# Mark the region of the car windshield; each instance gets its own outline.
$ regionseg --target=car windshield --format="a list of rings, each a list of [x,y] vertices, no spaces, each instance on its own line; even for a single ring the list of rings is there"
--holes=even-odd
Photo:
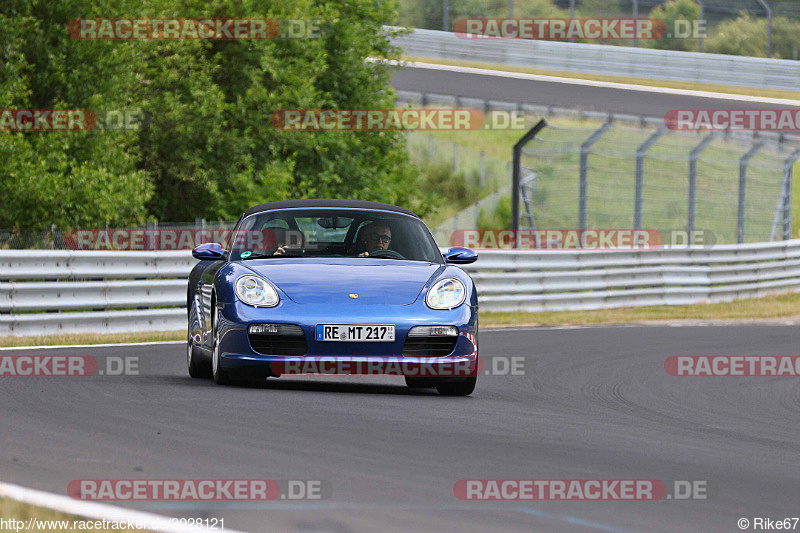
[[[254,214],[241,221],[230,244],[232,261],[269,258],[306,257],[338,257],[399,259],[443,263],[440,251],[424,223],[415,217],[399,213],[358,209],[331,209],[311,208],[277,210]]]

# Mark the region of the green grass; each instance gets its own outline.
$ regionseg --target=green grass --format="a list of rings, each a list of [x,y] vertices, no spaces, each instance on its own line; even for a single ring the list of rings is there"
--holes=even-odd
[[[23,527],[18,531],[56,531],[64,533],[84,533],[90,529],[82,528],[80,524],[75,524],[76,521],[89,521],[96,522],[96,520],[63,513],[17,501],[7,498],[0,498],[0,517],[6,520],[13,519],[27,522],[31,517],[43,521],[68,521],[68,528],[62,528],[57,524],[40,525],[39,529],[33,529],[29,530]],[[129,529],[126,527],[115,529],[92,529],[90,530],[100,533],[110,533],[118,531],[136,531],[143,532],[149,530],[139,529]],[[78,528],[71,527],[74,525],[78,525]],[[55,526],[50,528],[47,526]]]
[[[481,328],[528,326],[619,324],[688,321],[704,321],[719,320],[740,321],[780,319],[800,321],[800,293],[787,293],[755,299],[747,299],[724,303],[611,309],[583,311],[562,311],[531,313],[480,313]]]
[[[538,228],[575,228],[578,224],[580,145],[602,124],[597,121],[584,121],[556,116],[548,118],[548,126],[527,149],[534,155],[523,157],[522,165],[538,172],[538,183],[533,192],[533,208]],[[594,145],[588,160],[588,226],[596,228],[633,228],[635,170],[635,155],[637,148],[655,129],[616,124]],[[644,160],[643,225],[647,229],[668,230],[685,230],[687,226],[688,200],[688,155],[705,135],[667,132],[648,152]],[[718,136],[702,153],[697,164],[697,196],[695,229],[713,230],[719,243],[736,243],[739,161],[751,145]],[[434,160],[453,162],[453,142],[459,145],[459,169],[472,184],[476,182],[481,150],[487,155],[486,178],[472,202],[510,183],[507,166],[512,157],[511,148],[521,135],[520,131],[452,131],[412,132],[408,140],[412,157],[417,162],[428,160],[432,138],[435,148]],[[766,145],[749,163],[745,217],[746,242],[769,241],[783,176],[783,161],[791,152]],[[793,236],[800,239],[800,185],[793,188]],[[430,218],[432,227],[459,210],[450,204]],[[800,160],[794,165],[794,175],[800,174]],[[527,117],[529,126],[536,122],[538,117]]]
[[[187,336],[186,331],[158,331],[154,332],[111,334],[65,334],[45,336],[16,337],[10,336],[0,337],[0,347],[63,345],[121,343],[152,342],[186,340]]]

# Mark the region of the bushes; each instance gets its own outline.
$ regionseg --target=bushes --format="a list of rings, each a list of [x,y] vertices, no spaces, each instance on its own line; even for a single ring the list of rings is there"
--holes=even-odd
[[[723,21],[716,29],[713,36],[707,40],[706,51],[714,53],[761,57],[766,57],[767,35],[767,20],[763,18],[755,18],[746,13],[741,13],[736,19]],[[772,58],[792,59],[796,58],[800,47],[800,21],[792,20],[782,16],[777,16],[773,18],[772,35]]]

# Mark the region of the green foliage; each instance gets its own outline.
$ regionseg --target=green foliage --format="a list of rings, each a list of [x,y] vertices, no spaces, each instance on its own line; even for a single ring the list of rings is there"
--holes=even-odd
[[[0,108],[141,109],[152,118],[142,131],[38,132],[0,134],[0,185],[4,191],[5,208],[0,217],[0,227],[119,225],[140,223],[148,217],[164,221],[192,220],[196,217],[234,219],[247,207],[265,201],[305,197],[343,197],[381,201],[424,208],[427,204],[415,187],[417,174],[408,157],[401,132],[284,132],[271,126],[272,112],[283,108],[340,109],[391,108],[395,104],[387,65],[364,62],[366,57],[397,57],[383,24],[393,22],[394,1],[350,0],[284,2],[256,0],[163,0],[90,2],[86,0],[8,0],[0,9],[4,32],[0,33]],[[76,18],[138,17],[143,18],[233,18],[318,19],[326,22],[321,38],[230,41],[86,41],[71,39],[66,32],[67,21]]]
[[[746,13],[741,13],[736,19],[723,21],[716,29],[715,33],[707,42],[706,51],[716,53],[762,57],[766,57],[767,35],[767,20],[763,18],[755,18]],[[800,48],[800,21],[793,20],[782,16],[773,17],[772,35],[772,57],[776,58],[793,59]]]
[[[505,195],[499,198],[497,208],[493,211],[485,211],[481,208],[478,221],[478,229],[483,230],[491,230],[502,229],[510,227],[511,221],[511,195]]]
[[[649,13],[649,18],[661,19],[665,24],[665,34],[662,38],[652,41],[653,48],[686,51],[697,51],[697,39],[693,38],[680,38],[674,37],[682,32],[676,30],[675,23],[676,20],[687,21],[698,21],[700,14],[700,9],[697,3],[693,0],[672,0],[664,4],[655,8]]]
[[[451,161],[438,161],[428,163],[422,166],[419,184],[420,190],[425,194],[430,205],[436,207],[447,206],[460,210],[469,206],[480,198],[479,186],[474,185],[478,180],[478,176],[474,175],[467,177],[462,172],[454,173]]]
[[[94,131],[59,132],[3,132],[0,136],[0,188],[3,192],[3,208],[0,212],[0,227],[46,228],[53,224],[64,227],[87,225],[121,225],[145,221],[146,213],[144,206],[152,191],[146,171],[137,168],[136,134]],[[67,3],[23,1],[10,1],[0,9],[0,23],[4,29],[0,34],[0,109],[101,109],[121,109],[129,104],[124,95],[124,71],[117,78],[108,75],[126,55],[109,42],[85,43],[73,40],[66,33],[66,22],[69,18]]]

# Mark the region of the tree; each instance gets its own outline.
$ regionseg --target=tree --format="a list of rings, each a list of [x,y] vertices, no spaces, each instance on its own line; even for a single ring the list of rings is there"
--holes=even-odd
[[[0,183],[14,207],[2,214],[0,225],[37,226],[121,225],[143,222],[147,216],[163,221],[191,220],[200,216],[230,220],[251,205],[271,200],[316,196],[379,200],[425,210],[428,204],[415,188],[417,174],[406,153],[404,136],[397,132],[284,132],[271,126],[272,112],[283,108],[340,109],[390,108],[395,106],[388,65],[364,61],[369,57],[393,58],[399,55],[383,25],[392,21],[395,11],[394,1],[350,0],[280,2],[276,0],[184,0],[110,1],[64,0],[57,2],[10,0],[0,10],[6,30],[0,37],[0,63],[8,74],[0,79],[0,108],[140,109],[151,118],[142,131],[32,132],[0,134],[0,157],[4,157]],[[324,21],[321,38],[221,41],[193,40],[107,41],[75,40],[66,35],[67,22],[74,18],[268,18]]]
[[[693,22],[699,20],[700,14],[700,9],[698,4],[693,0],[671,0],[662,6],[658,6],[650,11],[649,18],[659,19],[663,21],[665,25],[665,36],[653,42],[653,47],[659,49],[664,49],[686,51],[696,51],[698,46],[698,39],[694,37],[690,38],[678,37],[685,28],[676,28],[676,21],[686,21]],[[694,25],[690,26],[693,30]]]
[[[707,40],[707,51],[714,53],[750,56],[766,57],[767,29],[767,20],[763,18],[755,18],[743,11],[735,20],[727,20],[720,23],[713,35]],[[797,57],[797,52],[800,47],[800,23],[783,16],[777,16],[773,18],[772,35],[772,57],[790,59]]]

